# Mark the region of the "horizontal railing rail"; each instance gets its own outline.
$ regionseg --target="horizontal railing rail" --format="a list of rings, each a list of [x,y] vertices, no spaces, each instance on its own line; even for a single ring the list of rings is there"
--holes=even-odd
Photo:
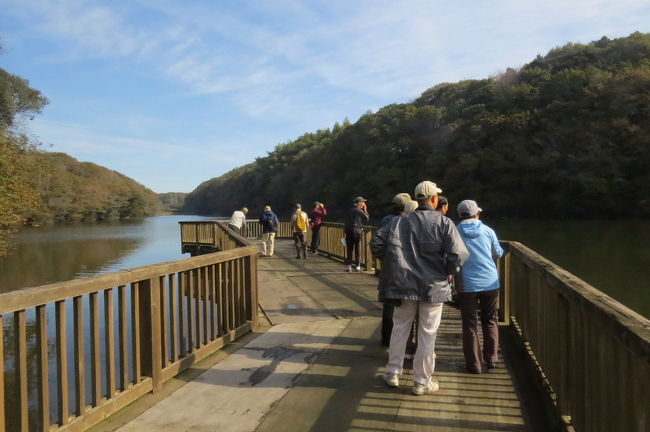
[[[257,325],[257,248],[249,246],[246,240],[217,225],[213,231],[223,247],[222,252],[0,294],[0,341],[0,430],[84,430],[150,391],[160,391],[164,382]]]

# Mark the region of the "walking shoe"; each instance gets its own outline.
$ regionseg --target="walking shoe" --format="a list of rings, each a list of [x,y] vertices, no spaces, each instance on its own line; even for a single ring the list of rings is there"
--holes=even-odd
[[[353,266],[349,265],[347,267],[347,272],[352,272],[352,267]]]
[[[391,388],[395,388],[399,386],[399,379],[396,373],[385,373],[382,377],[383,381],[385,382],[387,386]]]
[[[496,366],[495,362],[489,361],[485,363],[487,364],[486,365],[487,369],[493,369],[497,368],[497,364]]]
[[[356,267],[356,271],[359,272],[362,270],[360,266],[358,264]]]
[[[439,390],[439,384],[436,380],[432,380],[426,385],[415,382],[412,388],[412,394],[418,396],[427,394],[431,394]]]

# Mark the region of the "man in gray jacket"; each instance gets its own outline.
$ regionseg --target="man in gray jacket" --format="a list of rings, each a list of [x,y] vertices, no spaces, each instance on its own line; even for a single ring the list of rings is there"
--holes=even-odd
[[[374,255],[383,261],[379,284],[379,301],[395,305],[389,351],[389,359],[383,379],[389,387],[397,387],[402,372],[406,342],[415,314],[419,310],[418,335],[418,348],[413,361],[413,394],[418,395],[433,393],[439,389],[439,383],[431,378],[435,367],[435,343],[442,312],[443,303],[451,299],[451,288],[448,277],[457,272],[469,254],[453,222],[435,210],[438,202],[438,193],[443,192],[433,182],[423,181],[415,187],[415,197],[419,205],[412,213],[392,220],[375,234],[371,242],[371,248]]]

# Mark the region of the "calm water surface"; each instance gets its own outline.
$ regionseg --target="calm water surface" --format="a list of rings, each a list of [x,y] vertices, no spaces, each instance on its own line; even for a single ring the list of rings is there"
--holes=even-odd
[[[211,219],[206,217],[173,215],[148,218],[136,222],[109,224],[62,226],[24,230],[15,237],[16,248],[10,256],[0,260],[0,293],[26,287],[183,258],[190,256],[181,254],[179,221]],[[487,224],[493,227],[500,239],[519,241],[552,261],[645,316],[650,318],[650,228],[647,220],[617,221],[518,221],[486,220]]]
[[[612,297],[646,317],[650,317],[650,220],[602,221],[530,221],[492,221],[486,220],[487,224],[494,228],[500,240],[511,240],[518,241]]]
[[[0,258],[0,292],[6,292],[27,287],[130,268],[184,258],[190,254],[181,254],[179,221],[203,220],[211,218],[196,216],[182,216],[174,215],[151,217],[136,221],[109,224],[71,225],[22,230],[14,238],[15,248],[8,257]]]

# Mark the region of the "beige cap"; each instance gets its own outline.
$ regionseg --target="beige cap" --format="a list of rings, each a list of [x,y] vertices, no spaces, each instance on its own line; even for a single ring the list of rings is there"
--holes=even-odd
[[[395,206],[401,207],[403,206],[410,201],[411,201],[411,196],[407,193],[399,193],[393,197],[392,202]]]
[[[418,208],[418,202],[416,201],[411,200],[405,204],[404,209],[404,214],[407,214],[413,211]]]
[[[426,180],[428,181],[423,181],[418,184],[415,188],[414,194],[416,199],[422,199],[429,198],[443,191],[437,187],[436,183]]]

